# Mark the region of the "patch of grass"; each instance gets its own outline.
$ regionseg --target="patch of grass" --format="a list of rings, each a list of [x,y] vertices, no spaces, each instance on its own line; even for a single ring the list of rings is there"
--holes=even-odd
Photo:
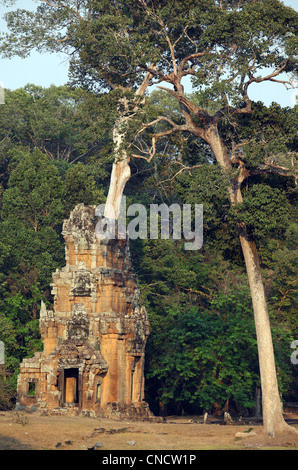
[[[17,412],[16,414],[15,423],[20,425],[25,426],[29,424],[29,420],[28,416],[24,413]]]

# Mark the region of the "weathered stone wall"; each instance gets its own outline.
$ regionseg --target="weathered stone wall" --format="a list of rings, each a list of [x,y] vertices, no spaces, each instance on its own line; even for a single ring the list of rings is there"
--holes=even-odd
[[[86,206],[79,204],[72,212],[69,219],[64,222],[63,233],[66,243],[66,266],[53,274],[52,293],[54,297],[54,311],[47,310],[43,302],[40,313],[40,330],[44,346],[43,353],[36,353],[33,358],[22,360],[18,383],[18,399],[19,405],[49,409],[75,409],[81,412],[90,412],[96,415],[105,416],[113,414],[129,416],[148,416],[150,412],[144,400],[144,355],[149,326],[145,308],[139,305],[140,294],[136,276],[131,267],[128,241],[120,239],[99,241],[95,233],[95,206]]]

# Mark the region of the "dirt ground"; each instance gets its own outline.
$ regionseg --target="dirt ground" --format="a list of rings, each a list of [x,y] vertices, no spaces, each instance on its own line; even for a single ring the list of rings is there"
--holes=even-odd
[[[203,424],[203,417],[168,417],[166,422],[139,422],[127,420],[118,420],[76,416],[54,415],[45,415],[38,413],[28,413],[13,411],[0,412],[0,450],[92,450],[97,442],[99,450],[106,451],[169,450],[167,451],[196,450],[247,450],[284,449],[289,450],[298,448],[298,436],[282,436],[274,439],[270,439],[262,434],[262,426],[251,423],[222,425],[218,424]],[[236,437],[237,432],[243,432],[247,437]],[[249,435],[248,431],[257,434],[253,436]],[[298,431],[298,425],[294,426]]]

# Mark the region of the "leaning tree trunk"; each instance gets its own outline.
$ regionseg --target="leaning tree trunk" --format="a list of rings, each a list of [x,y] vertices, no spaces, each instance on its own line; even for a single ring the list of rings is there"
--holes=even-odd
[[[109,190],[106,202],[104,215],[106,218],[118,220],[122,196],[125,186],[131,175],[131,172],[129,164],[130,159],[125,147],[125,141],[127,130],[127,125],[130,120],[138,111],[143,101],[144,103],[144,94],[150,83],[152,75],[149,71],[145,76],[143,81],[135,93],[135,101],[129,102],[125,96],[119,100],[119,117],[116,122],[113,131],[114,155],[114,160],[111,174]]]
[[[113,219],[117,220],[119,215],[122,195],[127,181],[128,181],[131,175],[131,172],[129,164],[129,157],[126,151],[122,148],[125,137],[125,132],[123,128],[127,119],[126,117],[120,117],[116,123],[113,132],[114,152],[115,156],[112,168],[109,190],[106,202],[104,216],[109,219]]]
[[[239,224],[238,229],[239,237],[248,277],[253,307],[257,341],[260,374],[262,394],[262,402],[263,422],[264,430],[270,437],[274,437],[276,433],[288,431],[295,432],[297,431],[288,425],[284,420],[282,410],[282,405],[279,393],[277,379],[273,346],[269,316],[265,292],[258,255],[255,242],[248,232],[245,224]],[[211,147],[218,163],[222,169],[228,172],[233,168],[224,144],[218,133],[216,126],[210,126],[206,133],[206,139]],[[233,182],[229,187],[229,195],[231,204],[236,205],[243,202],[240,186],[241,184],[241,175],[239,175],[238,180]]]
[[[269,316],[259,261],[255,242],[248,234],[245,225],[239,227],[239,236],[246,267],[251,294],[254,314],[254,318],[256,330],[258,351],[262,396],[263,423],[265,432],[272,438],[279,432],[283,432],[291,427],[285,423],[282,412],[282,405],[278,389],[277,377]]]

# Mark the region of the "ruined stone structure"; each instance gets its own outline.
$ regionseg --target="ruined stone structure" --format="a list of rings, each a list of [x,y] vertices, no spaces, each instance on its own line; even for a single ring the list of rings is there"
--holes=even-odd
[[[44,346],[43,352],[38,352],[31,358],[24,359],[21,364],[18,382],[18,406],[35,407],[39,409],[67,411],[89,414],[95,416],[150,417],[150,412],[144,400],[144,351],[149,329],[145,307],[139,307],[139,290],[136,277],[131,267],[128,241],[118,239],[101,241],[96,237],[95,230],[96,223],[95,206],[86,206],[79,204],[72,212],[69,219],[64,222],[62,232],[66,242],[66,266],[53,274],[52,293],[54,297],[54,311],[47,310],[43,302],[40,313],[40,330]]]

